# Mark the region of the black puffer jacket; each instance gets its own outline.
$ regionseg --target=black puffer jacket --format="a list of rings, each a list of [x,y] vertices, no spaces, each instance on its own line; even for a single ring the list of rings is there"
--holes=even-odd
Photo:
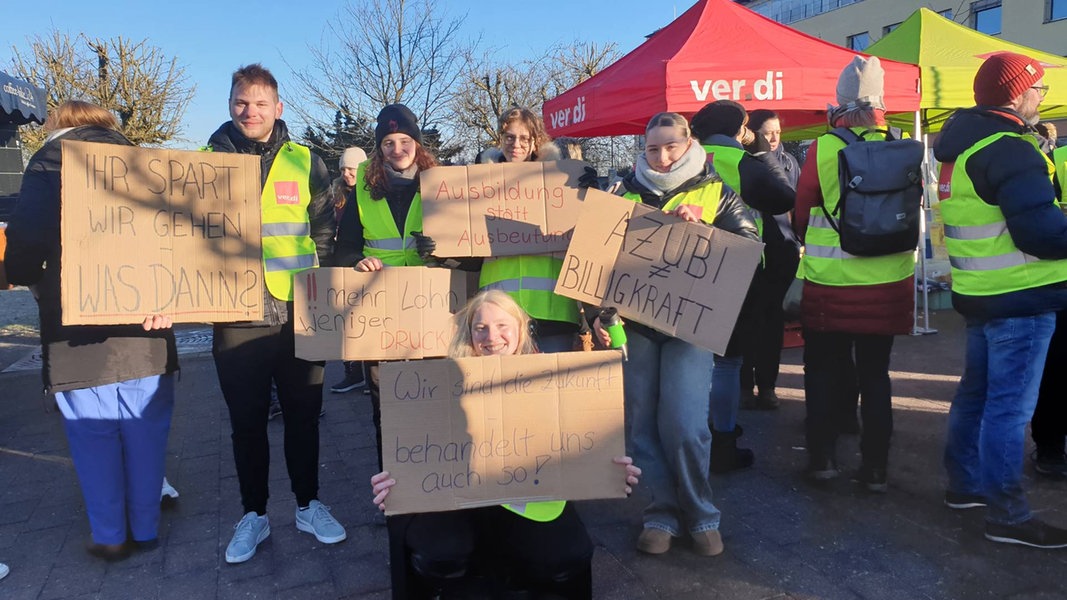
[[[330,192],[330,177],[326,166],[320,157],[313,153],[309,185],[312,197],[308,206],[310,236],[315,243],[320,266],[331,266],[336,223],[333,204]],[[212,151],[261,155],[261,183],[265,183],[276,155],[290,139],[287,127],[284,121],[277,119],[268,142],[253,141],[247,138],[229,121],[220,126],[210,137],[208,144]],[[288,321],[291,308],[288,303],[275,299],[264,286],[264,321],[233,325],[236,326],[273,326],[282,324]]]
[[[93,126],[85,126],[72,129],[49,141],[31,157],[22,182],[19,199],[7,228],[6,269],[11,283],[36,286],[40,319],[43,362],[42,376],[46,393],[80,389],[178,371],[177,352],[173,333],[170,329],[146,332],[140,325],[106,326],[62,326],[60,282],[61,247],[60,236],[61,175],[61,140],[72,140],[125,145],[132,145],[122,134],[114,130]]]
[[[1013,137],[1003,137],[974,153],[967,161],[967,173],[979,197],[988,204],[999,207],[1005,218],[1007,229],[1016,247],[1023,252],[1041,259],[1067,259],[1067,218],[1054,203],[1056,192],[1049,178],[1047,164],[1040,153],[1029,141]],[[1016,112],[1002,108],[977,107],[958,111],[947,121],[934,147],[935,158],[942,163],[954,163],[960,155],[982,139],[999,132],[1011,132],[1033,136],[1033,131]],[[1026,316],[1067,309],[1067,282],[990,296],[970,296],[953,292],[953,307],[968,319],[980,320]]]

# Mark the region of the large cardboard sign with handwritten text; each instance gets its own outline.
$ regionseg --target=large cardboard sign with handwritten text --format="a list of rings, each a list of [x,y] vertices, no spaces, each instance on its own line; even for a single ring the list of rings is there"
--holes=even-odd
[[[383,459],[385,468],[397,482],[386,501],[387,514],[442,511],[508,503],[623,497],[625,473],[611,458],[624,454],[623,390],[621,353],[617,350],[382,363],[380,371]]]
[[[263,309],[259,157],[250,155],[166,150],[72,141],[62,141],[61,274],[63,324],[104,324],[139,323],[150,313],[166,314],[176,322],[230,322],[262,319]]]
[[[467,272],[419,267],[387,267],[380,271],[367,273],[348,268],[320,268],[297,273],[294,282],[294,319],[296,356],[309,360],[387,360],[445,356],[453,335],[452,315],[466,304],[468,289]]]
[[[595,190],[590,190],[555,289],[557,294],[598,305],[617,307],[622,316],[720,354],[725,350],[764,245],[701,223],[690,223],[647,206]]]
[[[496,256],[535,254],[565,251],[569,244],[584,193],[576,182],[588,164],[574,159],[551,162],[504,163],[434,168],[421,174],[421,195],[423,206],[423,230],[437,243],[435,255],[443,257]]]

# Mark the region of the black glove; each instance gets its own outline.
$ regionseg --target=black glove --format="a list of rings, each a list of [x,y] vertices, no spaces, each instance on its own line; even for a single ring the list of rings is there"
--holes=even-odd
[[[599,178],[596,169],[590,166],[585,166],[583,174],[578,177],[578,186],[583,189],[592,188],[600,189],[599,184]]]
[[[422,232],[416,232],[414,231],[409,234],[415,239],[417,254],[424,260],[428,260],[435,257],[432,256],[436,250],[436,242],[430,237],[422,234]]]

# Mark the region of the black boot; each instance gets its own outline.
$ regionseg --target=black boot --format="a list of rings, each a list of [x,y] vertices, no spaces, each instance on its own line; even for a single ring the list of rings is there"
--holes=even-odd
[[[754,454],[751,449],[737,448],[737,441],[743,432],[738,425],[733,431],[725,432],[712,430],[712,446],[710,460],[710,472],[714,474],[721,474],[751,467],[754,461]]]

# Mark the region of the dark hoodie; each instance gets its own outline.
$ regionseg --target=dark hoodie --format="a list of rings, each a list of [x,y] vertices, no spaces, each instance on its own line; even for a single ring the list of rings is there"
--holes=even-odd
[[[1055,204],[1056,190],[1049,178],[1047,163],[1029,141],[1013,137],[1004,137],[973,154],[967,161],[967,173],[979,197],[988,204],[999,207],[1004,215],[1008,231],[1015,245],[1024,253],[1043,259],[1067,259],[1067,218]],[[942,163],[952,163],[964,152],[982,139],[999,132],[1011,132],[1027,135],[1035,134],[1019,114],[1007,108],[976,107],[958,111],[947,121],[934,147],[935,158]],[[970,320],[1027,316],[1067,309],[1067,282],[992,296],[968,296],[953,291],[953,304],[955,309]]]
[[[311,172],[309,179],[309,187],[312,198],[308,206],[311,239],[315,242],[320,266],[330,266],[336,227],[332,198],[330,194],[330,177],[327,169],[321,158],[312,152]],[[268,141],[260,142],[248,139],[229,121],[220,126],[209,138],[208,145],[214,152],[223,152],[261,155],[261,184],[265,183],[276,155],[290,139],[285,121],[277,120]],[[264,320],[235,326],[273,326],[285,323],[290,318],[287,303],[276,299],[264,288]]]

